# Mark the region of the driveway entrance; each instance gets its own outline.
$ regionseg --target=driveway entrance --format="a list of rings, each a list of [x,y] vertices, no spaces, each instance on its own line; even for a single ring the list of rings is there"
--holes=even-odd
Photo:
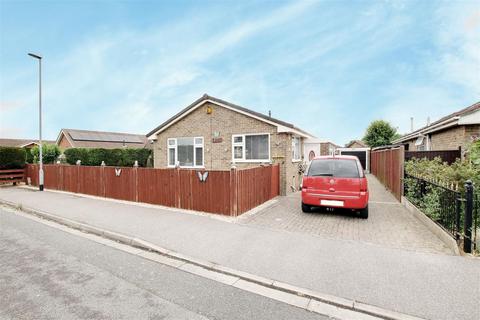
[[[367,175],[369,183],[370,196],[369,207],[369,218],[365,220],[360,218],[353,212],[346,210],[340,210],[328,211],[324,209],[315,209],[310,213],[303,213],[300,206],[301,202],[300,191],[285,197],[279,197],[277,202],[257,213],[240,217],[238,222],[246,224],[285,230],[285,231],[306,233],[334,239],[359,241],[389,247],[424,252],[447,254],[454,254],[436,235],[429,231],[424,225],[408,212],[382,184],[372,175]]]

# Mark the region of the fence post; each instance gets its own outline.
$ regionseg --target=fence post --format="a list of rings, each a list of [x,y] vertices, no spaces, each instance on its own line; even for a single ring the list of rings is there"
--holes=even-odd
[[[180,193],[180,187],[181,189],[180,182],[180,177],[179,168],[177,165],[174,169],[174,173],[176,184],[176,188],[174,188],[175,202],[175,207],[180,208],[181,208]]]
[[[472,227],[473,205],[473,185],[471,180],[467,180],[465,184],[466,198],[465,208],[464,231],[464,253],[471,253],[472,249]]]
[[[238,204],[237,206],[238,200],[237,179],[237,171],[235,166],[232,166],[231,170],[230,171],[230,216],[237,216],[238,214]]]
[[[458,241],[460,238],[461,218],[461,200],[459,194],[456,198],[456,203],[455,222],[455,229],[456,227],[455,239]]]
[[[134,186],[135,198],[135,202],[138,202],[138,161],[135,161],[134,166],[133,164],[134,178]]]

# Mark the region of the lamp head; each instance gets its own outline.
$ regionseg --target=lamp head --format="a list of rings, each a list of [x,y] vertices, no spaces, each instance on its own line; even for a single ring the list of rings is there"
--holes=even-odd
[[[34,58],[41,60],[42,58],[42,57],[36,54],[30,53],[28,53],[28,55]]]

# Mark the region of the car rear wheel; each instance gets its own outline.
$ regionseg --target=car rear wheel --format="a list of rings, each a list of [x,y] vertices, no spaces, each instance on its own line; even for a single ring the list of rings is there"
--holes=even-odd
[[[311,212],[311,206],[309,205],[305,205],[307,204],[302,203],[301,208],[302,206],[302,211],[306,213]]]
[[[365,208],[360,210],[360,217],[364,219],[368,219],[368,204]]]

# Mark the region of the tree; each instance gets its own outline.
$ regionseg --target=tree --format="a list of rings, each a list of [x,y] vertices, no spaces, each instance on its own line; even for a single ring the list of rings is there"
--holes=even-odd
[[[376,147],[385,145],[389,145],[393,141],[397,134],[396,129],[391,126],[389,122],[382,120],[374,120],[369,126],[366,131],[363,141],[370,147]]]
[[[61,153],[57,145],[55,144],[43,144],[42,147],[42,157],[43,163],[49,164],[53,164],[57,158]],[[31,151],[32,156],[33,154],[34,163],[38,163],[39,161],[39,148],[38,146],[34,146]]]

